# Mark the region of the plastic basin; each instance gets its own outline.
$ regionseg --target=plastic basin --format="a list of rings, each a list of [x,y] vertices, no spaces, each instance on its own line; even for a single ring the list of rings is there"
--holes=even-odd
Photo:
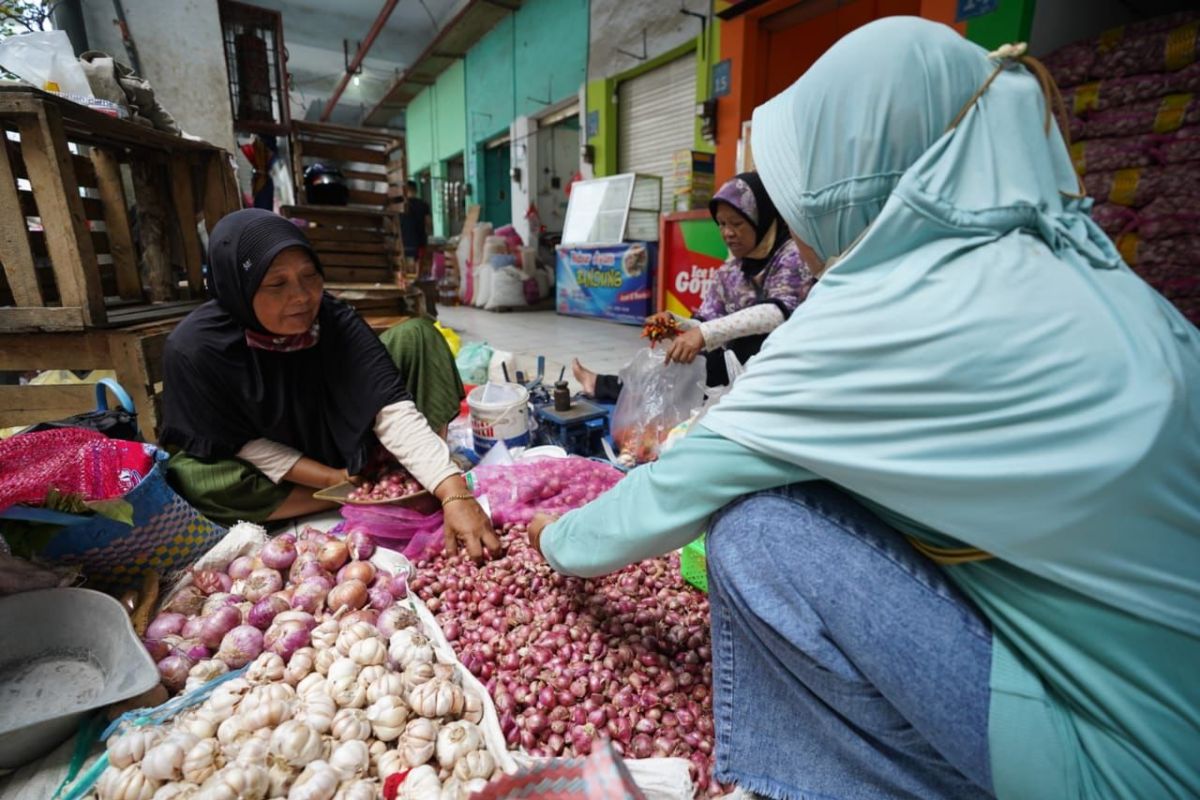
[[[146,693],[161,681],[155,664],[136,635],[126,611],[116,599],[96,591],[78,588],[56,588],[0,597],[0,769],[14,769],[48,753],[73,734],[87,712]]]

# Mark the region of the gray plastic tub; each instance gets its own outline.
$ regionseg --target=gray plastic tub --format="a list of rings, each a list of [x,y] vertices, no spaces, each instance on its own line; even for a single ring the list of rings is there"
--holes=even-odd
[[[160,682],[157,667],[137,637],[125,609],[112,597],[92,590],[76,588],[56,588],[0,597],[0,770],[13,769],[42,756],[70,737],[88,711],[139,696]]]

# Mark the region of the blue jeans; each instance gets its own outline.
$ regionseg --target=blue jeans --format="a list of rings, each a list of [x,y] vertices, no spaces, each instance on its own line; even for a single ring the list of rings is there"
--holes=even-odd
[[[707,541],[708,575],[712,615],[717,779],[772,798],[838,799],[881,798],[975,798],[992,796],[987,734],[992,636],[987,623],[937,566],[916,552],[905,539],[844,492],[827,483],[804,483],[745,498],[727,507],[714,522]]]

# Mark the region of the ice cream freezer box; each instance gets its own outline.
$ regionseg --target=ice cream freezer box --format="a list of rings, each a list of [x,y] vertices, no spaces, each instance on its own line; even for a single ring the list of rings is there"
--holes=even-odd
[[[556,282],[557,290],[556,307],[559,314],[610,320],[627,324],[641,324],[654,310],[653,276],[657,262],[657,242],[638,242],[612,244],[562,245],[557,248]]]

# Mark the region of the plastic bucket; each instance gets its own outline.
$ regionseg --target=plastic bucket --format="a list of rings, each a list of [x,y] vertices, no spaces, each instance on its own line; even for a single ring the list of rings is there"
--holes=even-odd
[[[489,383],[471,390],[467,398],[470,415],[475,452],[481,455],[490,450],[499,441],[503,441],[507,447],[522,447],[530,442],[530,433],[528,403],[528,392],[523,386],[513,383]]]

